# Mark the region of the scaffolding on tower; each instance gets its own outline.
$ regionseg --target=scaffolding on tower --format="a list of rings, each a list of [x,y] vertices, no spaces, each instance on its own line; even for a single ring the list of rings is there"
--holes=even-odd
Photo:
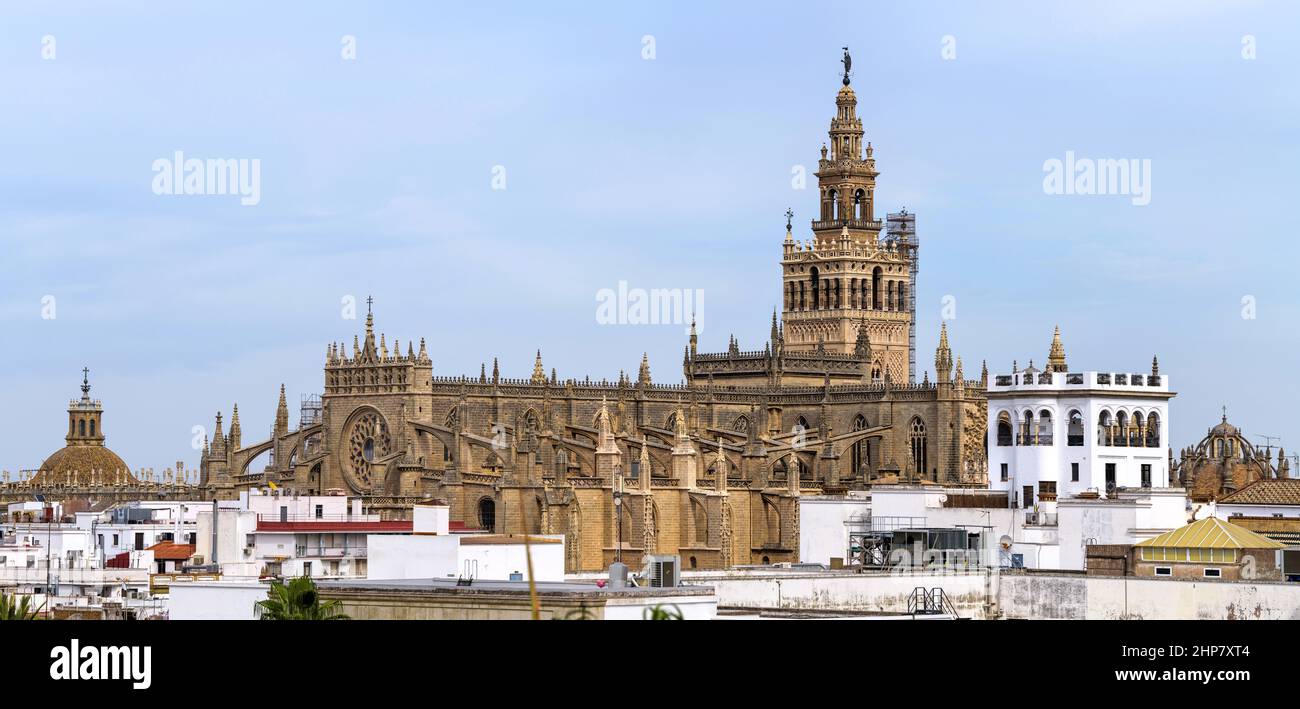
[[[300,401],[300,428],[305,428],[320,422],[323,417],[323,408],[320,396],[316,394],[302,394]]]
[[[906,306],[910,317],[908,337],[909,347],[908,359],[909,384],[915,384],[916,358],[916,288],[919,259],[919,238],[915,229],[915,215],[904,209],[900,212],[887,214],[887,236],[896,241],[896,246],[906,252],[909,262],[909,281],[907,302]]]

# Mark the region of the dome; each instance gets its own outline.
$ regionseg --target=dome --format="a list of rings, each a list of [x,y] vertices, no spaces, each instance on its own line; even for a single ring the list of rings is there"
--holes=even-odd
[[[1225,417],[1223,421],[1210,430],[1211,437],[1235,438],[1240,436],[1240,429],[1227,422]]]
[[[135,482],[127,465],[116,453],[106,447],[94,445],[70,445],[51,454],[42,464],[37,474],[32,481],[35,485],[50,484],[62,484],[74,481],[83,485],[90,484],[92,471],[105,482],[113,481],[117,472],[121,471],[126,477],[126,482]]]

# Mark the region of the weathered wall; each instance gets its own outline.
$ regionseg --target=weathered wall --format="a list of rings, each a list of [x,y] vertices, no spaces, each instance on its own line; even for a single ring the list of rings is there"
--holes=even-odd
[[[1003,575],[1000,579],[999,605],[1007,617],[1017,618],[1162,619],[1300,619],[1300,584],[1261,582],[1257,583],[1124,577],[1080,577],[1025,575]]]
[[[916,587],[943,589],[962,617],[980,619],[986,616],[986,600],[996,600],[996,611],[1004,618],[1065,619],[1300,619],[1300,584],[1261,582],[1254,583],[1125,577],[1091,577],[1078,574],[906,574],[802,573],[763,570],[758,572],[735,571],[720,573],[683,574],[687,582],[714,586],[721,608],[800,610],[873,614],[906,613],[908,598]]]
[[[827,574],[729,572],[722,574],[685,575],[688,582],[714,586],[717,594],[719,607],[762,609],[858,612],[876,614],[908,613],[908,599],[917,587],[942,587],[960,616],[983,618],[986,593],[986,575],[981,573],[944,576],[932,575],[870,575],[850,573]]]

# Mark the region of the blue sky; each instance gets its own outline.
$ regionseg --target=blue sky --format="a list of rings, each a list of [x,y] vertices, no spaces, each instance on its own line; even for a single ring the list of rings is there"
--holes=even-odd
[[[269,432],[281,381],[292,401],[321,389],[325,345],[360,333],[362,322],[341,319],[341,298],[374,294],[378,329],[403,340],[426,337],[437,375],[474,374],[496,355],[506,376],[528,376],[537,348],[562,377],[615,377],[648,353],[656,382],[679,382],[684,334],[678,326],[599,326],[594,295],[603,287],[702,288],[707,292],[701,347],[721,350],[733,332],[745,348],[761,348],[780,295],[778,262],[787,206],[806,239],[816,191],[791,189],[792,165],[814,166],[839,90],[840,46],[852,47],[859,110],[879,164],[879,211],[916,211],[921,239],[918,362],[931,368],[944,296],[956,297],[951,343],[973,377],[984,358],[995,373],[1045,358],[1053,326],[1060,324],[1072,369],[1144,371],[1155,353],[1178,393],[1170,413],[1175,448],[1195,443],[1224,406],[1254,440],[1275,435],[1299,453],[1295,275],[1300,44],[1293,40],[1300,9],[1290,3],[645,3],[475,3],[8,3],[0,11],[0,232],[6,256],[0,269],[0,468],[34,468],[64,441],[66,408],[85,365],[104,404],[107,441],[134,467],[198,464],[190,433],[238,401],[246,442]],[[158,196],[151,191],[152,162],[179,149],[194,157],[260,159],[262,203],[248,208],[229,196]],[[1136,208],[1127,197],[1044,195],[1042,164],[1070,150],[1083,157],[1151,159],[1152,203]],[[344,35],[356,37],[356,60],[340,57]],[[507,189],[490,189],[496,165],[506,168]],[[56,319],[41,318],[45,295],[56,296]],[[1244,35],[1255,37],[1256,60],[1241,57]],[[945,35],[956,40],[956,59],[941,57]],[[645,35],[654,36],[655,58],[641,58]],[[41,57],[45,36],[54,37],[55,59]],[[1241,317],[1245,296],[1254,298],[1256,318]]]

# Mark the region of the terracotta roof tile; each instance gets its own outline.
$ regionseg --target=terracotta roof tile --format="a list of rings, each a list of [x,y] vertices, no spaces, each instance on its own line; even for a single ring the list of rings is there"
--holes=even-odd
[[[1300,505],[1300,479],[1288,479],[1264,479],[1258,480],[1219,500],[1220,504],[1296,505]]]

